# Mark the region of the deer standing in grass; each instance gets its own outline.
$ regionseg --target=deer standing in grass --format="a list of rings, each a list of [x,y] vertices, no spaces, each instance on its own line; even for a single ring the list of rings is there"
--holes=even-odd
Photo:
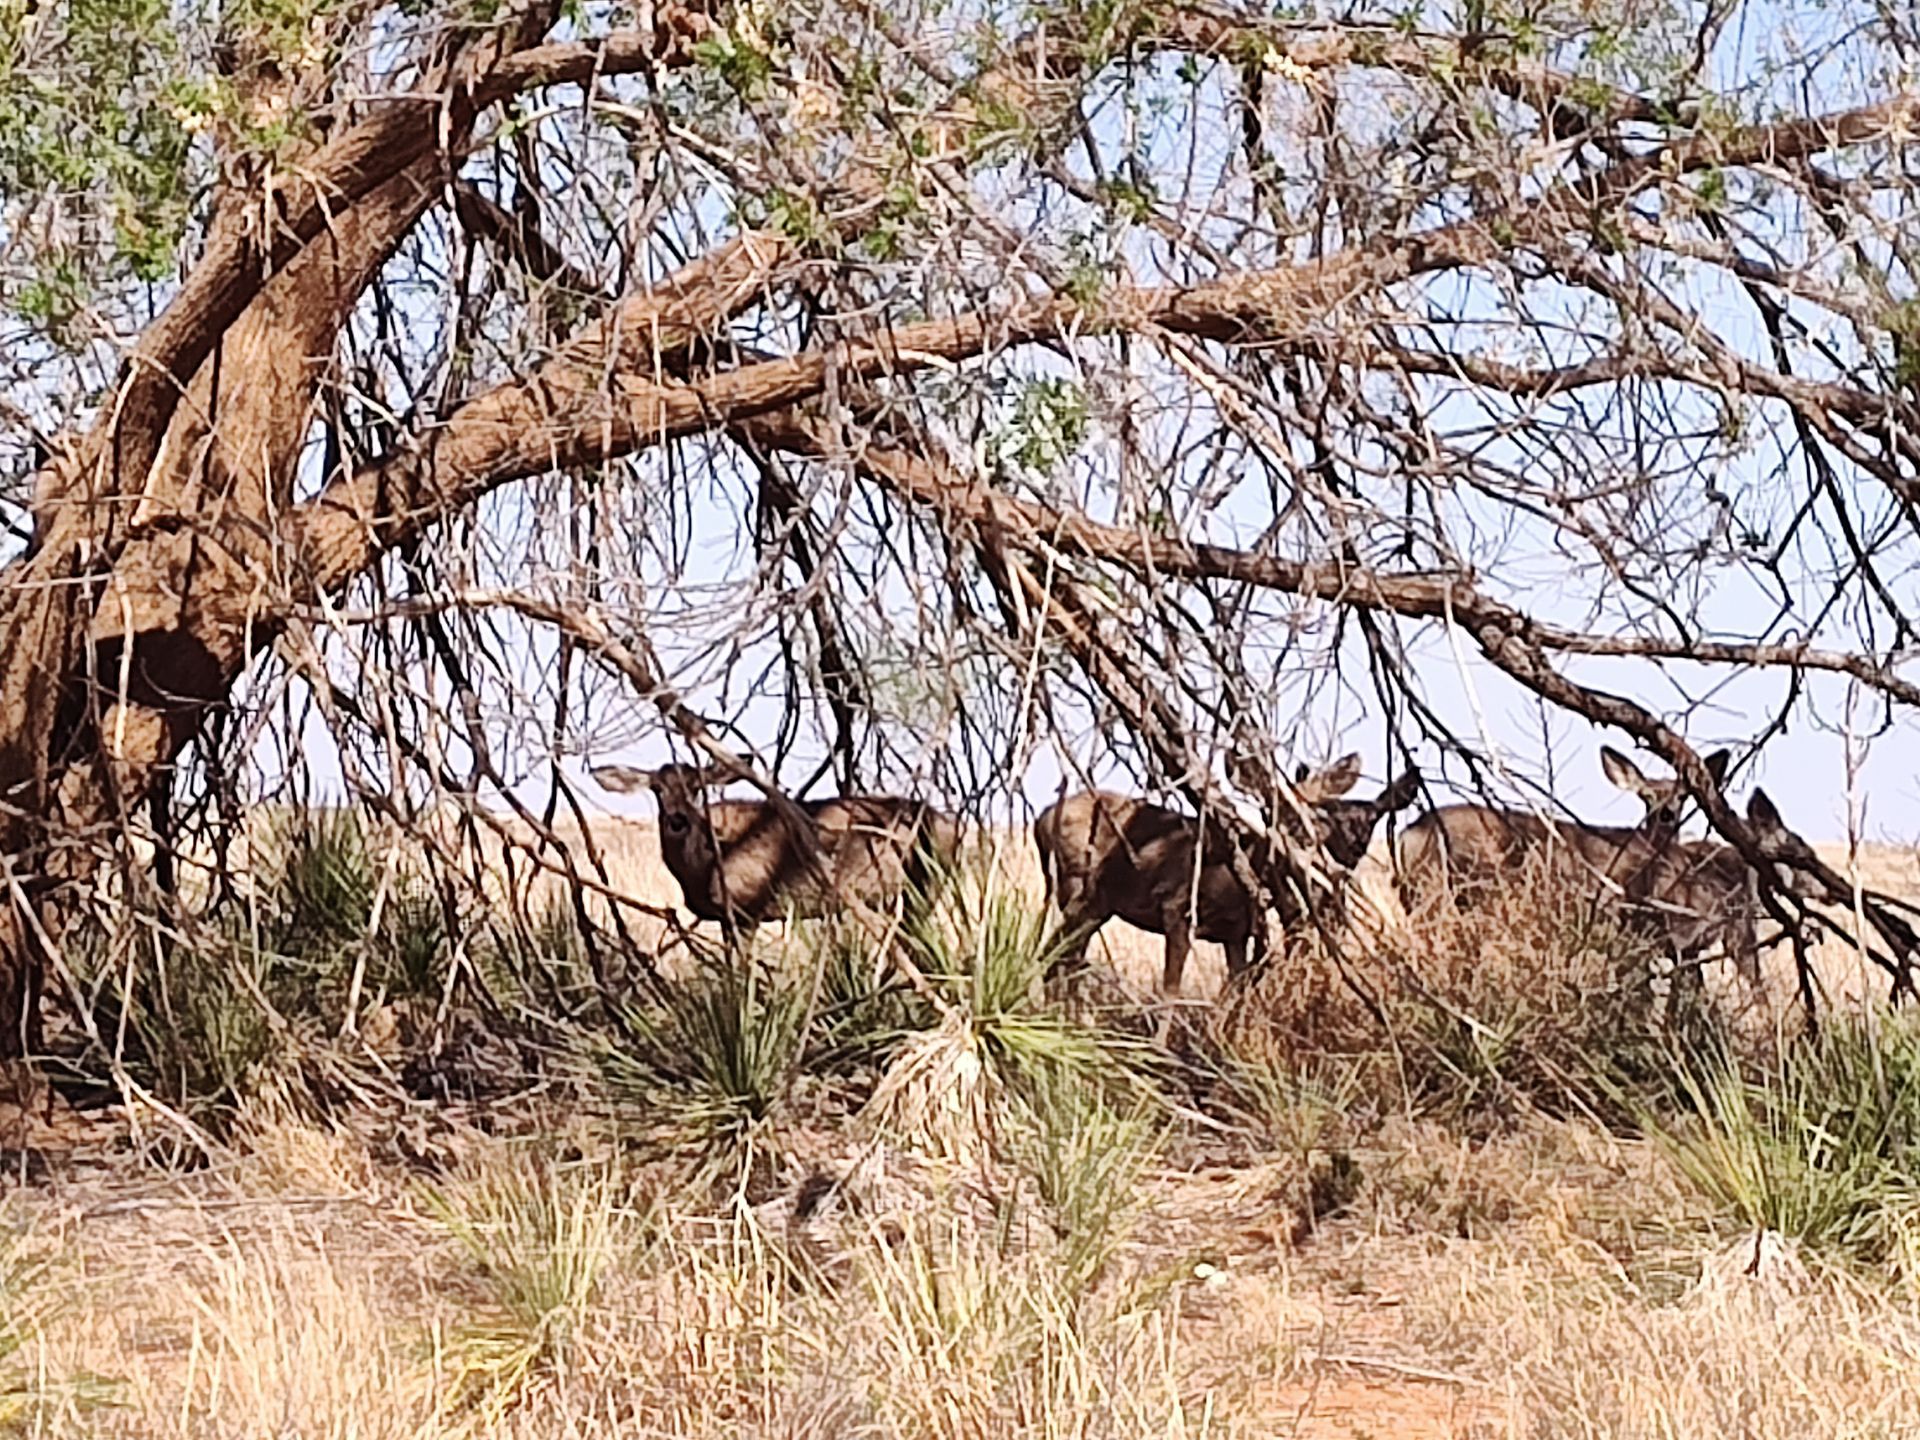
[[[1223,944],[1230,978],[1248,971],[1250,943],[1265,937],[1255,900],[1234,873],[1229,841],[1224,828],[1143,800],[1101,791],[1090,791],[1063,798],[1037,816],[1032,829],[1049,895],[1060,911],[1074,947],[1060,968],[1081,963],[1094,932],[1115,916],[1164,938],[1162,992],[1177,997],[1193,938]],[[1310,837],[1344,876],[1363,857],[1380,818],[1411,803],[1419,785],[1418,771],[1408,771],[1372,801],[1341,800],[1360,777],[1360,756],[1350,754],[1326,769],[1297,777],[1293,793],[1319,832]],[[1288,922],[1299,919],[1297,899],[1277,897]],[[1271,872],[1271,855],[1249,855],[1257,874]]]
[[[1757,925],[1761,910],[1757,876],[1734,847],[1711,840],[1682,842],[1662,850],[1628,888],[1629,923],[1660,940],[1676,963],[1694,962],[1718,946],[1755,994],[1764,990]],[[1781,847],[1790,853],[1806,849],[1806,842],[1789,830],[1773,802],[1762,790],[1756,790],[1749,799],[1745,817],[1760,842]],[[1797,889],[1789,875],[1787,888]]]
[[[1612,747],[1601,748],[1606,777],[1644,802],[1645,816],[1637,827],[1601,826],[1549,819],[1525,811],[1475,804],[1444,806],[1421,816],[1401,834],[1400,893],[1410,915],[1442,896],[1470,906],[1499,884],[1512,882],[1531,866],[1544,866],[1544,882],[1581,896],[1639,930],[1657,936],[1679,960],[1698,956],[1718,940],[1751,986],[1760,986],[1752,876],[1737,851],[1712,841],[1681,842],[1678,834],[1687,796],[1679,779],[1652,780]],[[1787,834],[1769,799],[1757,791],[1748,809],[1754,825],[1770,833]],[[1722,749],[1705,758],[1705,767],[1716,785],[1722,784],[1731,756]]]
[[[752,926],[781,916],[816,917],[848,910],[888,913],[904,894],[925,895],[939,874],[951,869],[959,855],[959,826],[954,817],[922,801],[894,796],[853,796],[794,802],[707,799],[707,790],[727,778],[724,772],[672,763],[650,773],[621,766],[598,767],[591,773],[603,787],[623,794],[650,788],[660,807],[659,837],[663,862],[681,887],[687,908],[698,918]]]

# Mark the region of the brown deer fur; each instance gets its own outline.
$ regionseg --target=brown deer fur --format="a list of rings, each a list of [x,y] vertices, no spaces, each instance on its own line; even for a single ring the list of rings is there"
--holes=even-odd
[[[1757,905],[1752,874],[1736,851],[1714,841],[1681,841],[1677,835],[1687,795],[1677,779],[1651,780],[1620,753],[1603,747],[1601,762],[1610,780],[1642,799],[1647,811],[1638,827],[1594,826],[1547,819],[1525,812],[1480,805],[1446,806],[1421,816],[1402,835],[1400,856],[1401,894],[1411,913],[1447,893],[1460,904],[1471,904],[1491,886],[1514,878],[1529,865],[1543,865],[1545,883],[1566,886],[1661,943],[1677,961],[1693,960],[1719,944],[1751,987],[1761,985],[1755,918]],[[1775,808],[1761,791],[1749,803],[1749,819],[1765,833],[1787,834]],[[1722,749],[1704,762],[1716,785],[1722,782],[1731,755]]]
[[[1628,889],[1633,906],[1632,923],[1659,938],[1675,961],[1689,962],[1719,946],[1752,990],[1763,989],[1757,926],[1760,907],[1755,874],[1736,850],[1717,841],[1687,841],[1662,849]],[[1747,822],[1763,843],[1805,846],[1787,827],[1765,791],[1756,790],[1747,803]]]
[[[1133,797],[1092,790],[1061,799],[1035,818],[1033,833],[1048,890],[1076,944],[1062,966],[1080,963],[1094,931],[1115,916],[1165,938],[1162,990],[1177,996],[1193,938],[1222,943],[1230,976],[1249,968],[1249,942],[1264,938],[1252,898],[1233,872],[1230,845],[1223,828]],[[1312,839],[1343,873],[1362,858],[1380,818],[1411,803],[1420,781],[1412,770],[1371,801],[1339,800],[1359,777],[1360,757],[1352,754],[1321,772],[1296,779],[1295,796],[1313,815],[1319,831]],[[1280,896],[1283,910],[1298,906]]]
[[[1633,827],[1599,826],[1549,819],[1525,811],[1475,804],[1446,805],[1421,816],[1401,834],[1399,855],[1402,893],[1411,912],[1439,891],[1467,904],[1486,886],[1514,878],[1526,866],[1544,861],[1556,881],[1621,893],[1662,848],[1675,843],[1687,795],[1677,780],[1650,781],[1631,761],[1608,746],[1601,749],[1604,772],[1616,785],[1640,797],[1646,808],[1642,823]],[[1718,784],[1731,757],[1724,749],[1707,758],[1706,768]]]
[[[754,925],[787,914],[809,917],[865,908],[887,912],[908,889],[923,893],[939,869],[951,868],[958,855],[959,827],[954,817],[924,802],[895,796],[850,796],[793,803],[811,833],[799,834],[769,801],[709,800],[705,795],[716,775],[676,763],[649,773],[611,765],[594,770],[596,780],[611,791],[653,790],[660,808],[659,838],[663,861],[680,885],[687,908],[698,918]]]

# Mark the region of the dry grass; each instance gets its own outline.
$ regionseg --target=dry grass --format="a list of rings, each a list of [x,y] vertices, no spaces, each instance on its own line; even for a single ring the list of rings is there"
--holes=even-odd
[[[1578,1124],[1541,1123],[1476,1146],[1431,1125],[1390,1125],[1357,1153],[1366,1181],[1348,1209],[1303,1242],[1271,1200],[1291,1179],[1283,1161],[1219,1172],[1150,1171],[1133,1189],[1116,1258],[1090,1287],[1069,1283],[1048,1229],[1009,1196],[982,1197],[962,1174],[923,1166],[876,1186],[802,1248],[783,1203],[716,1213],[600,1145],[597,1158],[564,1158],[552,1143],[464,1136],[460,1161],[431,1185],[377,1161],[362,1140],[284,1120],[261,1120],[248,1151],[206,1175],[135,1184],[79,1175],[12,1197],[10,1222],[49,1269],[33,1283],[44,1317],[12,1367],[27,1433],[203,1437],[508,1435],[1317,1436],[1894,1436],[1920,1433],[1920,1307],[1911,1295],[1822,1274],[1761,1286],[1715,1266],[1730,1239],[1705,1224],[1654,1154]]]
[[[1242,1132],[1222,1148],[1202,1129],[1155,1142],[1151,1128],[1108,1114],[1052,1132],[995,1086],[959,1033],[926,1032],[851,1120],[792,1124],[781,1138],[786,1169],[761,1204],[691,1185],[680,1167],[636,1158],[627,1130],[581,1105],[528,1099],[472,1116],[421,1105],[326,1125],[264,1100],[242,1113],[230,1148],[190,1174],[162,1175],[113,1152],[116,1119],[39,1136],[46,1176],[5,1201],[13,1248],[0,1268],[1,1420],[35,1436],[605,1436],[1270,1437],[1920,1437],[1920,1286],[1787,1263],[1755,1280],[1727,1262],[1744,1238],[1713,1214],[1656,1145],[1611,1134],[1573,1108],[1558,1118],[1520,1104],[1493,1126],[1462,1126],[1445,1106],[1415,1114],[1405,1055],[1391,1056],[1336,975],[1297,968],[1273,979],[1261,1005],[1227,1014],[1213,1039],[1240,1070]],[[1414,940],[1372,861],[1355,922],[1385,938],[1360,978],[1384,996],[1403,965],[1454,1008],[1514,1018],[1495,1002],[1536,986],[1523,1049],[1535,1059],[1594,1043],[1594,1032],[1553,1029],[1556,1011],[1603,980],[1596,955],[1504,916],[1498,945],[1421,925]],[[647,825],[609,820],[594,827],[613,887],[656,905],[675,899]],[[1109,963],[1141,995],[1159,972],[1159,940],[1115,923],[1101,936]],[[1002,882],[1036,896],[1038,875],[1023,836],[1000,835]],[[1870,882],[1911,892],[1911,856],[1867,854]],[[1820,957],[1830,989],[1858,993],[1858,961],[1833,948]],[[1218,986],[1219,952],[1202,946],[1199,992]],[[811,1172],[842,1180],[823,1202],[797,1182]]]

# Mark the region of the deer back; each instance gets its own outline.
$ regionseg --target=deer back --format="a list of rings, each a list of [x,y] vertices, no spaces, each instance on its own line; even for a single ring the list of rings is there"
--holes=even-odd
[[[810,823],[811,833],[797,833],[769,803],[744,800],[705,801],[662,794],[662,860],[680,884],[689,910],[703,919],[721,919],[730,911],[738,919],[761,922],[790,910],[802,918],[830,913],[850,902],[889,907],[908,884],[924,885],[931,870],[928,854],[949,865],[957,854],[958,826],[952,817],[921,802],[890,796],[857,796],[802,802],[796,807]]]
[[[1405,831],[1401,856],[1401,891],[1409,906],[1456,885],[1475,887],[1517,877],[1530,866],[1544,866],[1543,881],[1578,887],[1578,893],[1617,898],[1664,848],[1676,844],[1688,794],[1678,778],[1650,779],[1626,756],[1607,745],[1599,753],[1606,777],[1617,787],[1637,796],[1645,807],[1643,822],[1633,827],[1600,826],[1548,819],[1521,810],[1476,804],[1444,806],[1423,816]],[[1722,784],[1733,756],[1723,748],[1705,757],[1701,764],[1715,785]]]
[[[1518,877],[1531,865],[1544,865],[1551,880],[1605,889],[1626,888],[1660,850],[1661,836],[1640,827],[1589,826],[1547,819],[1527,812],[1474,804],[1443,806],[1420,817],[1403,832],[1401,854],[1403,885],[1410,899],[1452,886],[1483,886]]]
[[[1140,799],[1093,790],[1070,796],[1045,809],[1034,823],[1034,836],[1049,892],[1063,912],[1103,919],[1117,917],[1148,930],[1160,931],[1168,905],[1197,901],[1195,933],[1206,939],[1239,939],[1250,933],[1252,908],[1245,888],[1233,877],[1227,838],[1220,826],[1202,827],[1195,818]],[[1196,895],[1194,872],[1197,846],[1201,871]]]

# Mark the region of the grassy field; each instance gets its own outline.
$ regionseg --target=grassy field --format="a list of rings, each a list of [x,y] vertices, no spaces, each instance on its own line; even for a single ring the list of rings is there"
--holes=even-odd
[[[1803,1064],[1718,975],[1700,1004],[1723,1048],[1685,1049],[1622,987],[1614,941],[1519,907],[1475,935],[1409,930],[1374,873],[1373,959],[1292,955],[1251,994],[1220,1002],[1218,952],[1203,946],[1195,1003],[1156,1033],[1136,996],[1041,997],[1030,982],[1043,945],[1029,855],[1008,836],[1000,869],[971,877],[939,926],[912,942],[943,997],[937,1009],[862,989],[869,958],[842,967],[813,927],[761,937],[764,982],[678,960],[678,999],[626,1018],[557,1021],[536,1046],[469,1043],[468,1069],[511,1072],[512,1083],[429,1096],[407,1077],[425,1036],[465,1035],[447,990],[371,966],[347,1026],[336,975],[252,973],[275,1019],[256,1042],[230,1007],[170,1009],[175,1044],[243,1047],[247,1062],[186,1083],[151,1055],[126,1060],[132,1104],[46,1099],[11,1110],[0,1413],[23,1434],[150,1436],[1544,1436],[1920,1437],[1920,1038],[1862,1003],[1860,960],[1829,946],[1822,975],[1859,1017]],[[595,827],[612,887],[671,906],[648,826]],[[1158,941],[1115,925],[1095,952],[1141,993],[1158,971]],[[1910,893],[1911,854],[1866,855],[1869,882]],[[672,933],[664,917],[633,917],[649,946]],[[538,912],[548,881],[504,884]],[[1360,992],[1385,1011],[1390,1039],[1375,1031]],[[383,872],[375,839],[358,883]]]

